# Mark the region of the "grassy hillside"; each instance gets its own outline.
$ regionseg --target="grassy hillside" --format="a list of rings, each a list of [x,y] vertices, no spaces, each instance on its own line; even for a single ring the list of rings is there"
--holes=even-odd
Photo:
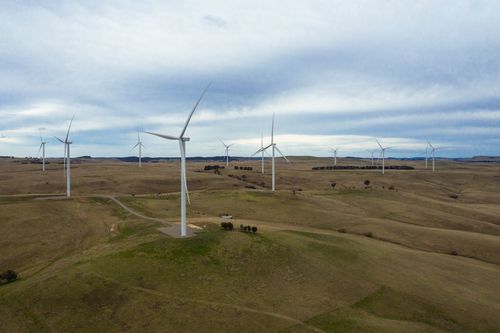
[[[493,184],[497,180],[494,167],[479,168],[476,175],[464,176],[470,169],[459,164],[449,175],[433,175],[426,173],[394,173],[385,178],[373,173],[320,173],[305,172],[315,161],[305,159],[293,166],[283,166],[283,181],[296,182],[274,194],[245,186],[256,183],[248,177],[267,181],[268,174],[226,171],[220,175],[194,171],[199,165],[192,166],[190,174],[191,204],[188,209],[189,221],[205,229],[196,236],[186,239],[171,238],[157,231],[162,223],[135,217],[107,198],[93,196],[95,182],[105,181],[94,193],[120,194],[119,200],[139,213],[173,223],[179,220],[179,201],[176,164],[151,167],[166,167],[164,183],[155,183],[159,176],[126,169],[129,165],[81,165],[76,193],[82,195],[71,200],[55,200],[50,197],[0,197],[0,271],[14,269],[21,276],[16,282],[0,285],[0,332],[59,331],[86,332],[157,331],[180,332],[500,332],[500,301],[500,225],[498,205],[492,203],[500,192]],[[258,234],[221,231],[218,215],[225,212],[234,215],[233,223],[257,225]],[[23,186],[32,187],[28,170],[22,170],[17,190],[6,172],[1,174],[0,186],[12,193],[23,193]],[[116,191],[110,191],[112,182],[117,182]],[[124,188],[135,190],[132,197]],[[458,198],[451,198],[449,193],[458,193]],[[363,183],[365,179],[371,180],[367,188]],[[82,176],[93,174],[94,180]]]

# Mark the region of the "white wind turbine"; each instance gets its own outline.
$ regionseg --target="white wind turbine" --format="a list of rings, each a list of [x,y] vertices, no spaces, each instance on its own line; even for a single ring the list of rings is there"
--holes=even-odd
[[[173,136],[160,134],[149,132],[145,132],[165,139],[172,140],[177,140],[179,143],[181,159],[181,236],[183,237],[187,235],[186,203],[186,198],[189,203],[189,195],[187,191],[186,170],[186,147],[185,143],[191,139],[188,137],[184,137],[187,128],[192,116],[203,97],[208,89],[210,85],[210,83],[205,89],[197,101],[188,117],[184,127],[179,136]]]
[[[67,197],[70,198],[71,196],[71,184],[70,167],[71,163],[70,154],[70,144],[72,144],[72,142],[67,140],[69,140],[69,135],[72,124],[74,118],[74,114],[69,125],[66,137],[64,141],[57,137],[55,138],[58,140],[62,143],[64,144],[64,153],[65,171],[67,187]]]
[[[427,148],[429,147],[431,148],[432,160],[432,171],[435,172],[435,152],[436,148],[430,143],[428,139],[426,139],[428,144]],[[427,166],[427,153],[426,155],[426,168]]]
[[[40,147],[38,153],[39,155],[41,150],[42,152],[42,170],[44,173],[46,169],[45,166],[45,148],[46,142],[44,142],[41,133],[41,129],[40,132],[40,140],[41,142]]]
[[[379,157],[379,159],[381,155],[382,159],[382,174],[385,174],[385,150],[392,148],[393,147],[383,147],[377,139],[375,139],[381,150]]]
[[[229,150],[232,145],[235,145],[233,144],[226,145],[220,138],[221,143],[223,144],[225,148],[226,162],[226,168],[228,167],[229,155]]]
[[[272,157],[271,155],[272,161],[272,190],[274,193],[275,189],[275,151],[278,151],[283,158],[289,163],[290,162],[285,156],[279,149],[274,141],[274,114],[273,112],[272,123],[271,140],[271,144],[265,147],[260,148],[259,150],[252,155],[253,156],[261,152],[265,152],[268,148],[272,147]]]
[[[337,164],[337,151],[341,148],[339,147],[335,148],[331,148],[331,151],[334,155],[334,166],[338,165]]]
[[[144,146],[140,138],[139,129],[137,132],[137,141],[136,145],[133,146],[131,150],[135,149],[137,146],[139,150],[139,167],[143,166],[142,165],[142,149]]]
[[[371,166],[374,166],[374,155],[376,152],[376,150],[367,150],[367,153],[368,151],[371,155]]]

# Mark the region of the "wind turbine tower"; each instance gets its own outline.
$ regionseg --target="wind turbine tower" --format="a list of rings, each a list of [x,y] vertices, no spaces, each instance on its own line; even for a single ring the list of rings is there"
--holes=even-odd
[[[368,150],[368,151],[371,155],[371,166],[374,166],[374,155],[376,151],[374,150]]]
[[[65,163],[67,190],[67,198],[71,197],[71,170],[70,164],[71,166],[70,151],[70,146],[72,143],[69,139],[69,135],[72,124],[74,118],[74,114],[69,125],[66,137],[64,141],[57,137],[55,138],[58,140],[62,143],[64,144],[65,152]]]
[[[46,142],[44,142],[40,130],[40,140],[41,142],[40,147],[38,153],[39,155],[41,150],[42,152],[42,171],[44,172],[46,171],[45,162],[45,148]]]
[[[138,147],[139,153],[139,167],[143,166],[142,165],[142,149],[144,146],[141,141],[140,136],[139,130],[138,129],[137,136],[137,141],[136,145],[130,150],[136,149],[134,148]]]
[[[226,168],[228,167],[229,163],[229,150],[230,148],[233,144],[226,145],[222,140],[220,140],[222,144],[223,144],[225,148],[226,162]]]
[[[428,166],[428,152],[429,144],[427,139],[426,138],[427,143],[425,153],[425,167],[427,170]]]
[[[385,152],[388,148],[389,149],[393,147],[383,147],[377,139],[375,139],[381,150],[380,155],[382,158],[382,174],[385,174]]]
[[[186,169],[186,142],[191,140],[190,138],[184,136],[192,116],[203,97],[208,89],[210,85],[210,83],[205,89],[195,104],[188,117],[184,127],[179,136],[175,136],[159,134],[150,132],[144,132],[146,133],[170,140],[174,140],[178,141],[180,150],[181,160],[181,236],[183,237],[187,236],[187,229],[186,206],[186,199],[189,203],[189,195],[187,190]]]
[[[334,166],[338,165],[337,164],[337,151],[338,151],[340,147],[336,147],[338,148],[333,148],[332,147],[331,152],[333,152],[334,156]]]
[[[436,148],[428,141],[430,140],[427,140],[428,146],[429,147],[431,148],[432,160],[432,171],[434,174],[435,170],[435,152]]]
[[[267,146],[260,149],[251,156],[254,156],[259,153],[264,152],[269,148],[272,147],[272,157],[271,155],[272,161],[272,190],[274,193],[275,189],[275,151],[279,151],[278,152],[289,164],[290,162],[279,149],[274,141],[274,112],[273,114],[272,121],[271,140],[271,144]]]

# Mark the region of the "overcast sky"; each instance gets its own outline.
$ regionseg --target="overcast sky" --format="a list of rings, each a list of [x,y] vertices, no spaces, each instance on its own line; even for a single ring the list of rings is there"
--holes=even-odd
[[[269,141],[272,112],[276,115],[275,140],[285,154],[328,156],[330,147],[340,146],[339,155],[367,156],[366,149],[376,149],[375,136],[385,145],[394,147],[390,156],[423,156],[427,137],[438,149],[437,156],[500,155],[500,1],[443,1],[165,1],[76,1],[72,0],[16,1],[3,0],[0,15],[0,155],[36,156],[40,142],[39,128],[47,142],[47,155],[61,156],[64,148],[52,137],[64,136],[70,119],[75,114],[71,136],[73,155],[128,156],[137,139],[137,128],[178,136],[189,112],[207,84],[212,85],[193,117],[186,134],[192,138],[187,147],[188,155],[221,156],[225,151],[218,138],[234,145],[233,154],[246,157],[259,148],[262,132],[265,143]],[[178,143],[143,134],[144,154],[151,156],[179,156]]]

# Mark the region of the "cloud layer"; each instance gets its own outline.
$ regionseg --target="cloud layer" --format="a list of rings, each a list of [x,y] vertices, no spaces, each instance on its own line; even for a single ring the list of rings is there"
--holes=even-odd
[[[224,154],[218,138],[235,143],[233,154],[249,155],[259,147],[262,131],[269,141],[271,113],[276,113],[276,138],[286,154],[327,156],[329,147],[342,145],[344,155],[367,155],[366,149],[375,148],[374,136],[394,147],[393,156],[416,156],[424,152],[426,136],[436,144],[440,156],[499,155],[500,119],[500,22],[496,16],[500,9],[498,1],[457,1],[442,3],[431,1],[311,1],[307,2],[253,1],[140,1],[51,1],[42,5],[35,1],[3,3],[0,20],[0,155],[32,156],[37,154],[40,128],[47,139],[63,134],[72,115],[76,114],[73,130],[74,153],[79,155],[118,156],[133,154],[129,149],[135,144],[137,128],[175,135],[179,133],[193,104],[208,82],[214,82],[192,121],[187,134],[193,138],[188,147],[189,156]],[[177,144],[143,135],[147,155],[177,156]],[[63,148],[50,139],[47,149],[49,155],[60,156]]]

